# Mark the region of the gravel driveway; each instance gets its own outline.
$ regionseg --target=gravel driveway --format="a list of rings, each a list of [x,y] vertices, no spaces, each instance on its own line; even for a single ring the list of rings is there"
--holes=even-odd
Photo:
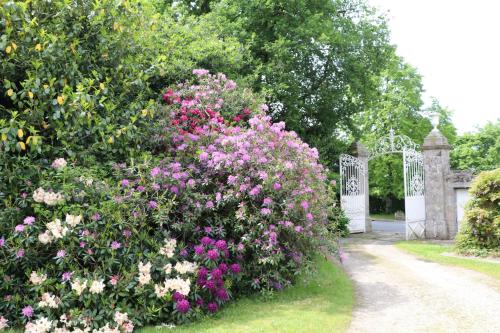
[[[355,235],[344,242],[345,259],[344,266],[356,285],[357,303],[349,332],[355,333],[368,332],[372,333],[379,332],[389,333],[394,332],[482,332],[500,332],[500,281],[473,271],[420,260],[395,248],[393,244],[400,236],[385,234]]]

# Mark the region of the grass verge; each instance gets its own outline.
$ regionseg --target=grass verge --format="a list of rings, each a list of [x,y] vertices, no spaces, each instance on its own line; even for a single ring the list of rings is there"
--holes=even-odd
[[[446,255],[444,254],[453,252],[453,246],[440,244],[422,242],[420,241],[403,241],[396,244],[397,247],[403,250],[416,255],[424,259],[442,264],[458,266],[480,272],[486,274],[500,280],[500,263],[490,262],[482,258],[466,257],[458,257]]]
[[[305,332],[312,333],[345,332],[349,326],[354,302],[354,292],[352,282],[341,268],[322,257],[318,256],[315,262],[318,271],[309,276],[302,277],[296,285],[290,287],[268,299],[258,296],[240,299],[227,306],[215,316],[209,316],[198,322],[177,327],[173,329],[150,327],[142,329],[139,333],[192,333],[196,332],[213,333],[236,333],[243,332],[248,333],[273,332],[286,333]]]

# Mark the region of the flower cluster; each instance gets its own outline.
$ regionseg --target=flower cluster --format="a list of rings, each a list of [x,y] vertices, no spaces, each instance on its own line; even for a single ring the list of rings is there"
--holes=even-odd
[[[44,203],[50,206],[53,206],[58,204],[65,200],[61,193],[57,193],[50,191],[46,191],[42,188],[38,188],[33,194],[33,198],[35,202],[42,203]]]

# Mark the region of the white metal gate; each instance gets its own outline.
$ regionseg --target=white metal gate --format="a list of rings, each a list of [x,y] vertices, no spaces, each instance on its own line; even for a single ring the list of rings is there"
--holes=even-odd
[[[425,222],[424,173],[423,154],[412,149],[403,149],[404,179],[405,201],[406,233],[406,240],[425,238]]]
[[[340,157],[340,176],[341,180],[340,185],[341,201],[341,205],[350,222],[348,226],[351,233],[356,232],[365,232],[366,206],[365,197],[366,193],[365,184],[367,174],[364,166],[360,159],[350,155],[342,154]]]

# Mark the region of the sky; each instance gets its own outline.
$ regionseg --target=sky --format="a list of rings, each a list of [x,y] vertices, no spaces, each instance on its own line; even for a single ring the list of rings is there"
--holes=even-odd
[[[399,55],[416,68],[423,77],[426,106],[430,106],[430,97],[436,97],[441,105],[453,111],[453,122],[460,133],[474,130],[476,126],[482,126],[488,121],[493,121],[500,118],[500,35],[500,1],[495,0],[369,0],[367,2],[387,15],[391,32],[391,42],[397,46]]]

